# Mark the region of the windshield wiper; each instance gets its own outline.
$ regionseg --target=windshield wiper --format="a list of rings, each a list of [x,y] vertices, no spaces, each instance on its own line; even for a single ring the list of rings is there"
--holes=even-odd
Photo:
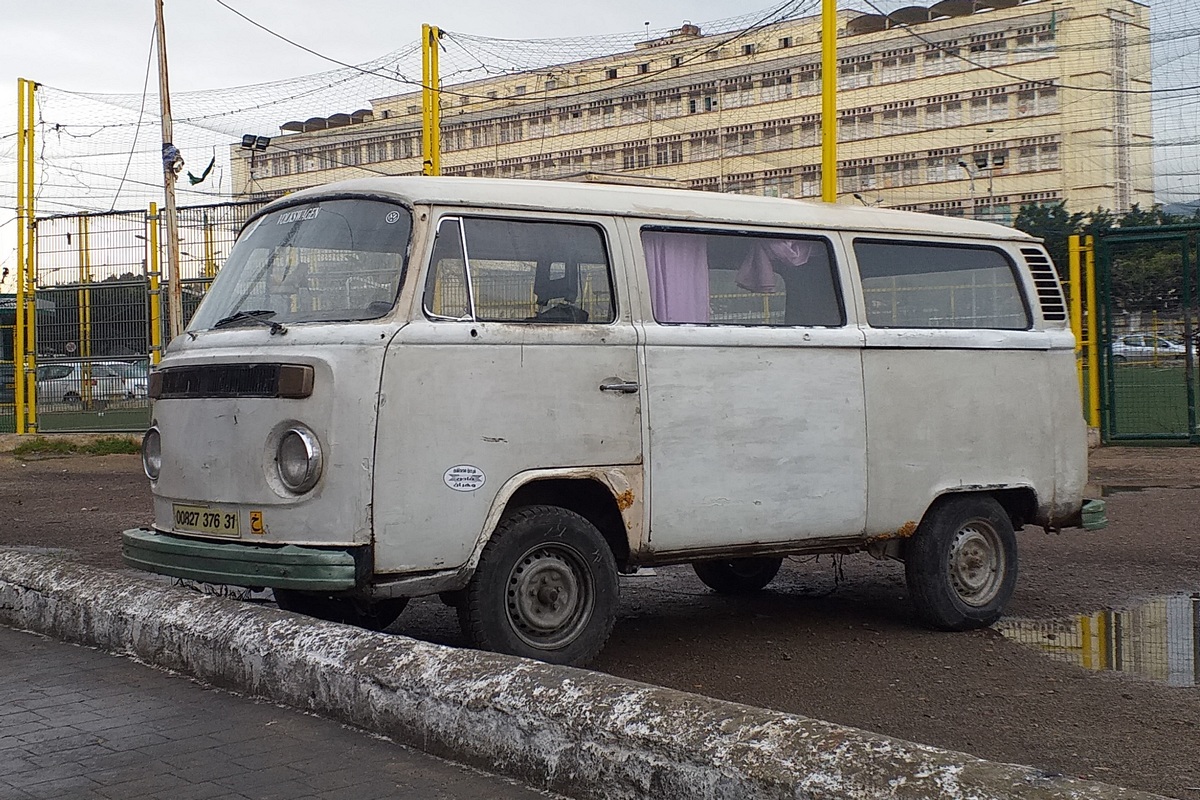
[[[269,327],[271,335],[286,335],[287,329],[280,323],[269,320],[268,317],[274,316],[277,312],[267,309],[257,309],[255,310],[242,310],[221,319],[213,324],[212,329],[224,327],[243,321],[248,321],[264,326]]]

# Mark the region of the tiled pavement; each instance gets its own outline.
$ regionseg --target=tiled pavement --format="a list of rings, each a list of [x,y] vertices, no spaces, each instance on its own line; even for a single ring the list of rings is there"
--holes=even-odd
[[[215,690],[120,657],[0,627],[0,800],[95,798],[99,800],[198,800],[343,799],[448,800],[462,798],[530,800],[549,796],[501,778],[463,768],[324,719]]]

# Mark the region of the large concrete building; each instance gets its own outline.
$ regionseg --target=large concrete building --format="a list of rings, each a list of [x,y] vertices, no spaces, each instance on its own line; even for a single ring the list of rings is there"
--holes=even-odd
[[[1149,9],[1133,0],[944,0],[931,7],[910,6],[886,16],[843,11],[838,16],[838,200],[1009,222],[1023,204],[1065,201],[1073,211],[1152,204]],[[697,189],[808,198],[821,196],[820,19],[811,17],[714,35],[689,24],[624,52],[456,85],[442,85],[442,170],[447,175],[560,179],[588,174]],[[344,178],[421,172],[421,95],[417,92],[376,99],[368,110],[286,123],[264,152],[233,148],[234,184],[242,195],[273,194]]]

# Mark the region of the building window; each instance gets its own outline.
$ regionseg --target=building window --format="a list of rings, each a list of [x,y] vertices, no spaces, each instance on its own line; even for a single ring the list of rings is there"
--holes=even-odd
[[[518,96],[527,94],[526,93],[527,88],[526,85],[517,85],[514,89],[514,94]]]
[[[778,45],[779,49],[786,49],[792,46],[792,37],[783,37],[778,40]]]
[[[640,63],[637,68],[638,74],[648,74],[650,70],[650,63]]]
[[[795,196],[795,184],[793,176],[789,175],[767,176],[763,182],[763,196],[773,197],[790,198]]]
[[[747,43],[742,46],[742,55],[753,55],[756,51],[756,45],[753,43]]]
[[[606,79],[616,79],[618,76],[618,72],[617,68],[608,68],[606,71]]]
[[[787,99],[792,96],[792,77],[789,75],[769,77],[762,79],[761,98],[762,102],[769,102]]]
[[[670,142],[655,145],[655,164],[659,166],[681,163],[683,160],[683,146],[682,142]]]

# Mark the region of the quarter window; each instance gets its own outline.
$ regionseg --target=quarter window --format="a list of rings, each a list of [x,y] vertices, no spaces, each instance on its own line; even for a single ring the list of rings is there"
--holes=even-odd
[[[868,322],[872,327],[937,328],[1028,329],[1030,322],[1012,263],[1001,251],[992,248],[909,242],[884,242],[858,240],[854,245],[863,287]]]
[[[426,285],[424,303],[427,316],[440,319],[569,324],[610,323],[616,318],[608,256],[602,232],[594,225],[497,219],[447,217],[439,223]]]
[[[834,262],[827,240],[814,237],[751,235],[739,232],[689,231],[644,228],[641,237],[650,286],[654,318],[660,323],[777,326],[843,326],[844,316],[834,273]]]

